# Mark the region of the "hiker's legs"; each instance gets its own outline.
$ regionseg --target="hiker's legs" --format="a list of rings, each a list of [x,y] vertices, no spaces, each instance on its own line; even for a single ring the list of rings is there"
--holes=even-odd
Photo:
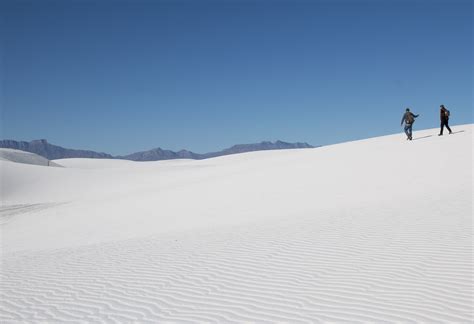
[[[450,121],[446,120],[445,125],[447,129],[449,132],[449,133],[453,133],[452,132],[448,124],[449,122]]]
[[[445,125],[445,121],[441,121],[440,131],[439,135],[443,135],[444,125]]]
[[[412,125],[405,125],[405,128],[404,129],[406,134],[409,140],[410,139],[411,141],[412,137]]]

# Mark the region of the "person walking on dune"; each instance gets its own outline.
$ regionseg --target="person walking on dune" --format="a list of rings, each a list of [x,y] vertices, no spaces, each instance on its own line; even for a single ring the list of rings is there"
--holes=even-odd
[[[440,132],[438,135],[438,136],[442,136],[443,134],[444,126],[446,126],[446,127],[449,132],[450,135],[452,132],[448,124],[449,123],[449,119],[450,113],[448,109],[446,109],[444,105],[440,105],[440,115],[441,127]]]
[[[405,123],[404,131],[407,136],[407,140],[412,140],[412,126],[415,120],[419,115],[416,115],[411,112],[409,108],[406,108],[406,111],[402,117],[401,124],[401,126]]]

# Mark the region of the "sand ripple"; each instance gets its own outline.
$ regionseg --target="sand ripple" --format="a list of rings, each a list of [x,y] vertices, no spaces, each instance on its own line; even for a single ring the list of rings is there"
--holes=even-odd
[[[469,218],[441,224],[432,216],[407,215],[401,216],[389,215],[365,216],[355,211],[349,215],[334,215],[324,218],[281,221],[268,225],[241,226],[230,230],[217,229],[199,233],[184,233],[42,252],[20,252],[4,255],[2,268],[0,320],[4,323],[21,321],[74,322],[154,322],[158,321],[227,323],[234,322],[368,322],[472,322],[472,230],[464,225],[469,224]]]

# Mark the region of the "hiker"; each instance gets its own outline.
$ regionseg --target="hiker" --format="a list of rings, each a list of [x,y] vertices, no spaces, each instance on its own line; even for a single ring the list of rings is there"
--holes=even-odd
[[[441,127],[440,132],[438,135],[438,136],[442,136],[443,134],[444,126],[446,126],[446,127],[449,132],[449,134],[452,134],[452,132],[448,124],[449,120],[450,113],[448,109],[446,109],[444,105],[440,105],[440,115]]]
[[[411,113],[409,108],[406,108],[406,111],[403,116],[401,122],[401,126],[402,126],[404,122],[405,124],[404,130],[407,136],[407,140],[412,140],[412,126],[415,120],[419,115],[414,115],[412,112]]]

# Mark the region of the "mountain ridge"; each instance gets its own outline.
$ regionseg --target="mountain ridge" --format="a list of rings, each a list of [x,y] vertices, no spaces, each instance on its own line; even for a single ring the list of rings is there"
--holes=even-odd
[[[135,161],[155,161],[177,159],[192,159],[199,160],[221,156],[248,152],[268,150],[308,148],[314,148],[314,146],[304,142],[289,143],[278,140],[274,142],[268,141],[263,141],[259,143],[243,144],[237,144],[223,150],[201,154],[184,149],[175,152],[171,150],[163,149],[159,147],[144,151],[137,152],[125,155],[119,155],[115,156],[102,152],[98,152],[90,150],[81,150],[66,148],[56,145],[50,143],[44,139],[34,140],[28,142],[24,141],[6,140],[0,140],[0,148],[16,149],[37,154],[51,160],[67,158],[88,158],[111,159],[121,159]]]
[[[33,140],[29,142],[24,141],[6,140],[0,140],[0,148],[6,148],[15,149],[32,153],[39,155],[49,160],[59,159],[64,158],[76,158],[80,157],[85,158],[113,158],[113,156],[109,154],[101,152],[97,152],[89,150],[81,150],[64,148],[50,143],[44,139],[40,139],[38,140]]]

